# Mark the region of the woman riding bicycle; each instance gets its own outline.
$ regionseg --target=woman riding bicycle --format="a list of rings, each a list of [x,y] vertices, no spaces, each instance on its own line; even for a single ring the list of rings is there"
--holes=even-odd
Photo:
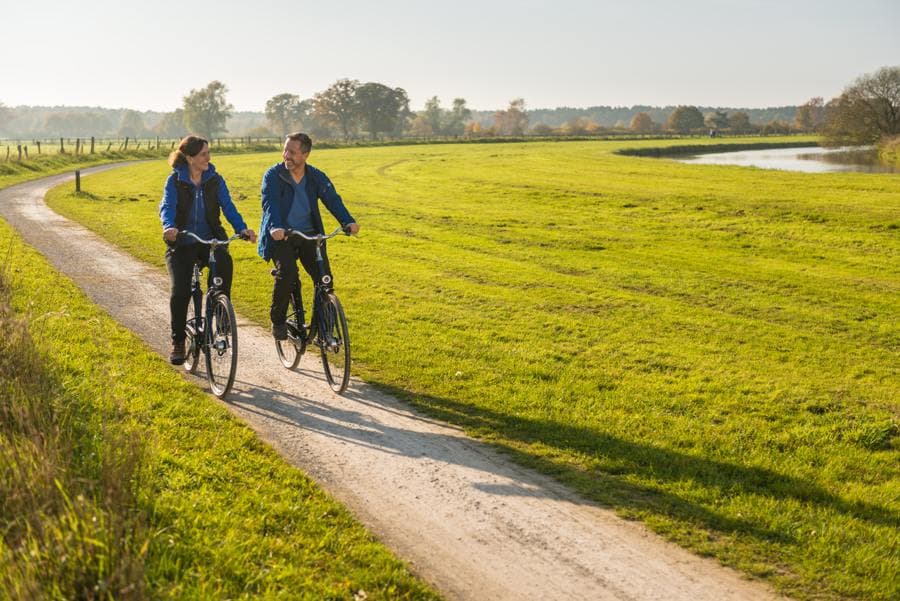
[[[253,243],[256,239],[256,233],[248,228],[234,205],[224,180],[211,163],[208,140],[190,134],[180,142],[179,146],[168,158],[173,170],[166,182],[159,210],[164,240],[168,246],[165,257],[170,279],[170,313],[172,348],[169,361],[175,365],[183,365],[185,358],[185,324],[191,293],[191,278],[195,262],[199,262],[202,268],[208,265],[208,248],[191,238],[177,239],[178,230],[188,230],[203,239],[227,239],[220,217],[222,212],[236,231]],[[217,274],[223,281],[221,288],[230,296],[233,267],[232,260],[225,247],[216,249]]]

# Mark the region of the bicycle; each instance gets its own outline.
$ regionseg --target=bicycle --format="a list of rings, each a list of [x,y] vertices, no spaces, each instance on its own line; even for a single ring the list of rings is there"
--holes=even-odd
[[[308,326],[302,321],[303,309],[299,278],[295,283],[290,298],[287,316],[287,340],[275,340],[277,354],[284,367],[291,369],[296,367],[310,343],[319,349],[326,378],[332,390],[341,395],[347,388],[350,376],[351,356],[350,340],[346,317],[341,304],[331,285],[332,279],[325,271],[321,248],[325,241],[343,232],[349,236],[349,231],[342,226],[330,234],[309,236],[298,231],[289,229],[285,230],[285,239],[292,235],[316,242],[316,261],[319,277],[316,282],[314,291],[312,317]]]
[[[235,313],[231,301],[221,288],[223,281],[216,273],[215,249],[219,247],[227,247],[234,239],[243,238],[239,233],[226,240],[211,239],[206,241],[188,230],[178,231],[178,237],[190,236],[198,242],[209,246],[209,269],[211,285],[206,292],[205,301],[201,304],[202,296],[199,261],[194,263],[191,287],[193,314],[186,322],[185,353],[184,368],[190,373],[196,373],[201,352],[205,358],[207,379],[213,394],[222,399],[230,390],[234,382],[237,364],[238,343]]]

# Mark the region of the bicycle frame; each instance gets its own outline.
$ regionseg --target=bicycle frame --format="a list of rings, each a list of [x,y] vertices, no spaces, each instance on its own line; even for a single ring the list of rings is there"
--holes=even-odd
[[[204,354],[208,353],[213,342],[209,324],[212,302],[216,294],[220,291],[223,281],[216,273],[216,266],[215,249],[221,246],[226,247],[234,240],[242,237],[239,233],[224,241],[216,239],[204,240],[192,232],[183,229],[178,235],[191,237],[203,244],[209,246],[209,267],[211,284],[203,298],[200,280],[200,263],[194,262],[191,289],[191,294],[194,311],[194,317],[188,319],[188,323],[193,323],[196,332],[203,332],[201,344]],[[205,301],[203,305],[204,311],[200,313],[201,299]]]
[[[307,240],[316,242],[316,260],[318,275],[315,285],[313,296],[312,318],[310,322],[310,327],[306,335],[304,343],[315,339],[315,335],[319,332],[327,332],[329,327],[321,322],[322,318],[320,308],[323,302],[323,297],[333,291],[332,278],[329,274],[325,273],[324,260],[322,253],[322,247],[325,241],[336,236],[340,233],[350,234],[341,226],[329,234],[325,235],[321,234],[310,236],[298,231],[290,229],[285,229],[285,239],[293,235]],[[299,296],[299,282],[296,282],[294,291],[297,295],[295,299],[295,306],[302,307],[302,300]],[[329,341],[322,341],[324,345]]]

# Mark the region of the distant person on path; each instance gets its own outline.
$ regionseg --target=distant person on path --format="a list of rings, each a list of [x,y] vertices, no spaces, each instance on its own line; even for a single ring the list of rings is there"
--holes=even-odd
[[[306,163],[312,147],[311,137],[304,133],[292,133],[286,137],[281,162],[268,169],[264,175],[261,188],[262,212],[258,252],[265,261],[274,260],[275,276],[270,313],[273,336],[279,340],[287,339],[286,314],[294,282],[298,282],[297,258],[314,281],[318,278],[314,242],[294,236],[287,238],[285,230],[289,228],[310,235],[325,233],[318,203],[320,199],[336,220],[352,234],[356,234],[360,228],[348,211],[326,174]],[[322,250],[326,275],[331,273],[324,244]],[[301,312],[300,321],[305,321]]]
[[[175,365],[183,365],[185,358],[185,326],[191,291],[191,282],[194,262],[200,261],[201,268],[208,266],[209,248],[191,238],[177,239],[178,230],[188,230],[203,239],[216,238],[222,240],[229,238],[219,219],[222,212],[236,231],[252,243],[256,241],[256,233],[247,227],[232,200],[224,179],[217,172],[210,160],[208,140],[190,134],[180,142],[179,147],[169,155],[169,163],[173,169],[166,182],[159,210],[164,240],[168,246],[165,255],[171,286],[170,307],[172,350],[169,361]],[[226,247],[216,248],[217,274],[223,281],[222,289],[230,296],[233,268],[233,263]]]

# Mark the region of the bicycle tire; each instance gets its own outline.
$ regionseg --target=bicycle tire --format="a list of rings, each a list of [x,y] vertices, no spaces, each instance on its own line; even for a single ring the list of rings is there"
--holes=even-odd
[[[285,368],[290,369],[294,369],[299,363],[302,355],[305,351],[306,347],[306,339],[300,323],[298,309],[296,305],[293,293],[289,301],[287,322],[288,340],[281,340],[275,339],[276,352],[280,361]]]
[[[351,354],[349,333],[346,318],[340,302],[335,293],[329,293],[320,307],[320,330],[317,335],[325,375],[331,389],[337,394],[341,394],[346,390],[350,378]]]
[[[229,392],[233,384],[236,372],[238,352],[238,343],[236,319],[230,299],[224,294],[219,293],[214,297],[208,317],[209,333],[207,339],[209,343],[206,350],[207,377],[212,391],[215,396],[222,398]]]
[[[185,333],[185,360],[183,364],[185,370],[191,374],[195,374],[199,363],[201,340],[197,334],[195,324],[190,322],[186,324]]]

